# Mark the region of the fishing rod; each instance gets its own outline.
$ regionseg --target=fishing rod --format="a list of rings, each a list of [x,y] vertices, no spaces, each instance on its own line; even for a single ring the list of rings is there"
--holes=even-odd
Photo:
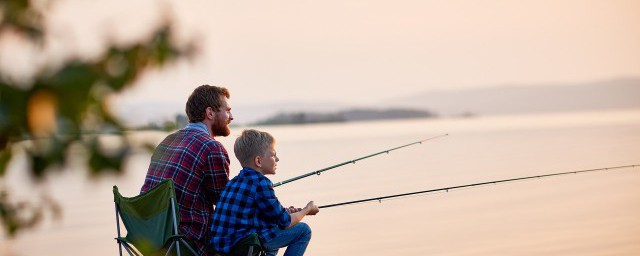
[[[313,175],[319,175],[323,172],[332,169],[345,165],[350,164],[354,164],[358,161],[378,155],[385,153],[389,154],[388,153],[395,150],[413,145],[417,144],[421,144],[424,142],[446,136],[449,134],[444,134],[414,142],[408,144],[385,150],[372,154],[366,156],[351,160],[338,164],[318,170],[314,171],[298,176],[273,184],[273,187],[276,187],[294,181]]]
[[[593,169],[557,173],[524,177],[500,180],[485,182],[463,185],[420,191],[400,194],[364,199],[351,201],[326,205],[319,206],[319,208],[327,208],[339,206],[343,206],[353,204],[364,203],[374,201],[382,202],[380,201],[384,200],[394,198],[423,194],[445,191],[447,192],[451,190],[466,188],[485,185],[502,183],[518,181],[531,179],[542,178],[572,174],[576,174],[583,173],[617,169],[632,168],[640,166],[640,165],[629,165],[612,167]]]

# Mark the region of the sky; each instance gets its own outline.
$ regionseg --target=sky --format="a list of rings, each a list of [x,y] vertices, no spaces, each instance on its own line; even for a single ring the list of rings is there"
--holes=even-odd
[[[527,85],[572,84],[640,75],[640,1],[608,0],[464,0],[442,1],[417,0],[229,1],[199,0],[134,1],[116,0],[58,0],[46,18],[59,40],[50,47],[49,58],[55,59],[76,54],[94,56],[102,51],[107,40],[125,43],[144,37],[163,16],[173,17],[179,40],[198,42],[200,51],[194,58],[150,73],[136,83],[134,87],[113,99],[113,105],[130,107],[163,104],[179,113],[191,91],[200,84],[223,85],[232,91],[231,105],[237,107],[296,102],[330,104],[393,104],[390,99],[432,90],[461,90],[504,85]]]

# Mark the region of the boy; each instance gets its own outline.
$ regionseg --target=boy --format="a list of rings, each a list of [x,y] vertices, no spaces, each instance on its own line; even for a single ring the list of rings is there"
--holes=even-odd
[[[244,131],[236,140],[234,146],[234,152],[243,168],[238,175],[229,182],[223,191],[212,218],[212,237],[210,241],[216,251],[227,254],[237,242],[253,233],[257,233],[268,256],[273,256],[277,254],[279,248],[287,247],[285,256],[303,255],[311,237],[311,230],[307,224],[300,222],[305,215],[314,215],[320,211],[312,200],[302,210],[291,207],[287,209],[282,206],[275,195],[272,182],[264,175],[272,175],[276,173],[278,159],[275,149],[275,139],[268,133],[250,129]]]

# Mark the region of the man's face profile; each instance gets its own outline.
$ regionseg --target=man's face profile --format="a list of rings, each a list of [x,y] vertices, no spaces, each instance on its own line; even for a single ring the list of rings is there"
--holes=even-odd
[[[216,136],[221,136],[225,137],[230,135],[230,130],[229,125],[233,119],[231,112],[231,108],[226,97],[221,96],[221,101],[222,103],[218,111],[214,113],[214,121],[211,127],[212,132]]]

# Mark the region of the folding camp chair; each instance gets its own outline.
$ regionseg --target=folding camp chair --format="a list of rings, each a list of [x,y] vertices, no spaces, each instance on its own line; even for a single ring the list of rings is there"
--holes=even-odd
[[[120,256],[122,256],[122,247],[132,256],[147,255],[160,255],[164,252],[165,256],[170,254],[179,256],[194,255],[198,255],[189,243],[184,235],[180,235],[178,229],[180,214],[176,201],[173,180],[168,179],[161,182],[154,188],[141,195],[129,198],[123,197],[119,192],[117,186],[113,186],[114,199],[116,212],[117,240]],[[122,237],[120,233],[120,216],[127,231],[126,237]]]

